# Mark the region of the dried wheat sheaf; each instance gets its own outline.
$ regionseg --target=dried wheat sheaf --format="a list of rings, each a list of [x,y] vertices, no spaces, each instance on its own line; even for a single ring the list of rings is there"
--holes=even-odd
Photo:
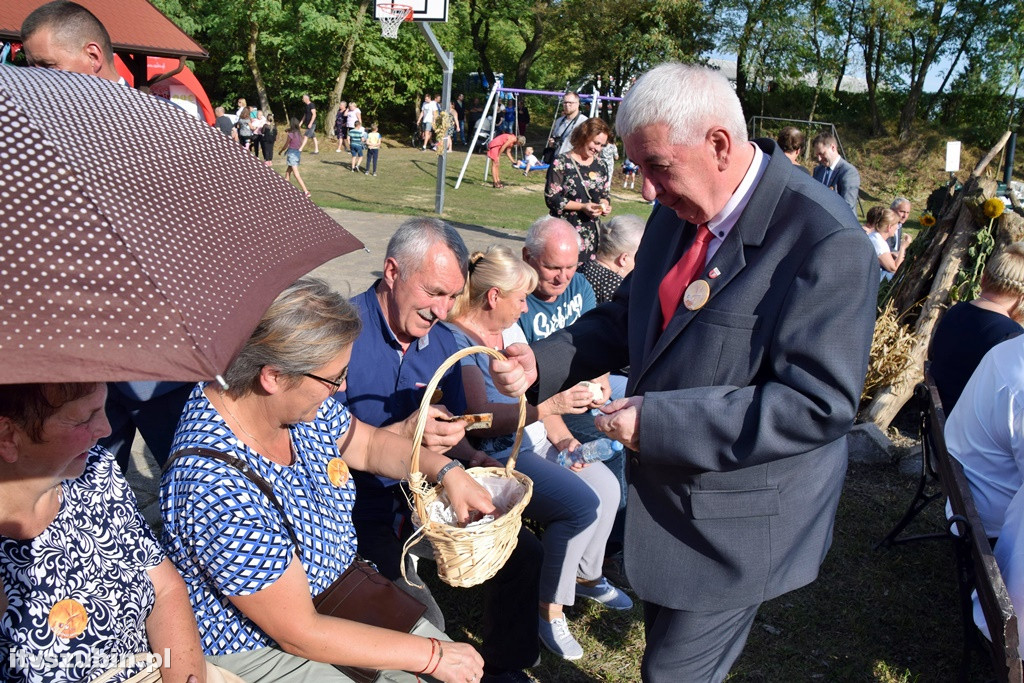
[[[897,315],[890,300],[878,316],[874,330],[864,388],[861,398],[862,403],[870,401],[877,390],[896,384],[912,361],[912,353],[915,343],[915,339],[908,325],[902,322],[903,315]]]

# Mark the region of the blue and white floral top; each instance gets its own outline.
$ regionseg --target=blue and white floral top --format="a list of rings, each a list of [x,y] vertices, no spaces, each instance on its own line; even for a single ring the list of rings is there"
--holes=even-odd
[[[314,596],[325,590],[348,566],[356,554],[356,536],[350,519],[356,491],[350,476],[332,481],[328,468],[332,460],[341,457],[336,443],[350,427],[350,415],[344,404],[328,397],[312,422],[293,425],[290,430],[296,456],[292,466],[282,466],[258,454],[236,437],[197,385],[187,402],[173,442],[172,453],[194,446],[227,453],[243,460],[273,488],[302,547],[297,551],[278,511],[266,496],[236,468],[214,459],[193,454],[175,458],[161,480],[161,502],[164,546],[185,580],[196,616],[205,655],[221,655],[254,650],[274,645],[274,641],[227,599],[231,595],[250,595],[273,584],[285,572],[294,554],[299,555]]]
[[[82,476],[61,483],[62,502],[56,518],[39,536],[27,541],[0,536],[0,580],[9,605],[0,617],[0,681],[51,683],[89,681],[130,655],[151,651],[144,624],[155,604],[155,591],[146,571],[159,565],[165,557],[138,509],[131,490],[110,452],[98,446],[91,450]],[[137,670],[131,668],[116,680],[123,680]]]

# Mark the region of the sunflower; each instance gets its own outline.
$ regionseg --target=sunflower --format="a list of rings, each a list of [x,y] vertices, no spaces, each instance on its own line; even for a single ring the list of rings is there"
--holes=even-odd
[[[995,219],[1002,215],[1005,209],[1005,204],[999,198],[991,198],[983,202],[982,209],[985,216],[991,219]]]
[[[936,221],[935,217],[929,213],[923,213],[919,218],[919,222],[922,227],[929,228],[935,225]]]

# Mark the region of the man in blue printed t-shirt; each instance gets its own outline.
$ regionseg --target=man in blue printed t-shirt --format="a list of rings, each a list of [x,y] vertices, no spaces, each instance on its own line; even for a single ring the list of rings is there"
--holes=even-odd
[[[354,343],[345,394],[339,396],[360,421],[413,438],[425,389],[440,365],[459,349],[450,330],[435,323],[446,318],[465,284],[469,254],[460,236],[451,226],[434,218],[416,218],[405,221],[389,240],[381,279],[351,301],[360,312],[364,329]],[[497,575],[485,583],[481,654],[486,662],[481,683],[527,683],[530,679],[524,671],[538,658],[537,618],[531,607],[539,600],[539,573],[542,551],[539,541],[526,529],[522,529],[511,557]],[[420,588],[411,588],[400,579],[402,543],[409,533],[408,505],[400,483],[353,470],[357,494],[352,516],[360,554],[376,564],[380,572],[428,606],[427,618],[443,630],[443,617],[430,594],[407,561],[407,577]],[[464,423],[438,419],[466,413],[466,401],[460,365],[453,366],[438,385],[441,395],[433,399],[422,443],[468,466],[501,466],[466,441]]]
[[[519,324],[531,344],[571,325],[585,313],[596,307],[596,294],[583,274],[577,272],[579,245],[578,234],[572,225],[560,218],[544,216],[533,223],[528,231],[523,250],[523,258],[538,274],[538,285],[527,298],[527,312],[520,317]],[[586,413],[579,416],[566,416],[566,422],[581,442],[604,436],[593,427],[591,417]],[[615,399],[624,396],[625,382],[613,377],[609,386],[609,375],[592,380],[602,386],[605,399]],[[603,401],[595,402],[595,407],[602,405]]]
[[[562,219],[548,216],[536,220],[528,231],[522,257],[537,271],[539,278],[537,287],[527,298],[527,312],[520,317],[519,323],[530,343],[543,339],[554,332],[569,326],[584,313],[596,307],[596,297],[592,287],[583,275],[577,273],[579,246],[579,238],[573,226]]]
[[[527,298],[527,312],[520,317],[519,322],[529,343],[533,343],[571,325],[585,313],[596,307],[596,296],[593,288],[582,273],[577,272],[579,253],[579,238],[575,228],[563,219],[545,215],[533,223],[528,231],[523,250],[523,258],[538,274],[538,283],[535,289]],[[620,510],[608,546],[608,556],[614,555],[621,544],[625,505],[627,500],[623,455],[616,455],[605,463],[616,475],[621,487]],[[594,425],[594,417],[588,412],[578,415],[566,415],[561,418],[576,439],[583,443],[605,437]],[[592,380],[602,386],[603,398],[592,405],[596,408],[609,400],[625,397],[625,376],[607,374]]]

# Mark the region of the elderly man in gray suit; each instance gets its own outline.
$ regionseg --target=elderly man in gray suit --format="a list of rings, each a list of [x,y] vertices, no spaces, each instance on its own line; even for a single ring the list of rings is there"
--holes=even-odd
[[[814,581],[830,544],[835,513],[847,465],[846,435],[853,423],[865,375],[874,320],[877,260],[853,214],[838,196],[796,169],[772,140],[747,141],[742,107],[728,82],[717,72],[695,66],[664,64],[643,75],[629,91],[618,113],[617,127],[629,157],[643,169],[643,198],[658,199],[636,257],[636,267],[612,299],[534,346],[514,345],[492,367],[502,391],[542,399],[577,381],[630,365],[626,398],[611,402],[596,419],[598,429],[627,445],[629,493],[625,545],[625,572],[644,604],[647,645],[641,669],[645,682],[722,681],[742,649],[760,603]]]

